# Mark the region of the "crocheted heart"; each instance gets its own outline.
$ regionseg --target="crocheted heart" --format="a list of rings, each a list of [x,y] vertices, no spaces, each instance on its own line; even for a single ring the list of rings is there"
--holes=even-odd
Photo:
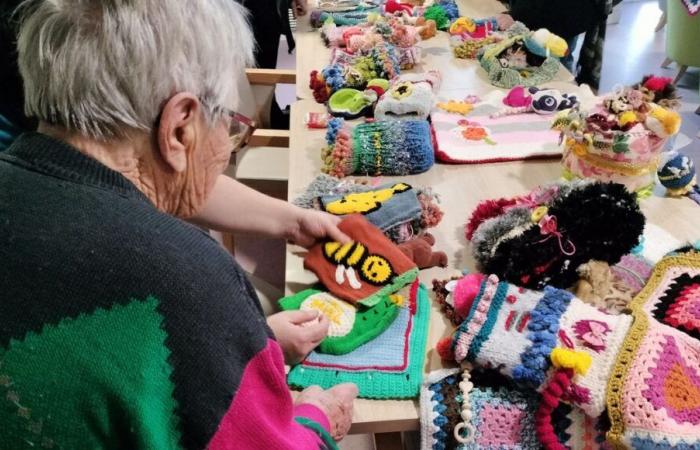
[[[662,345],[657,360],[657,365],[649,370],[652,378],[648,380],[648,388],[642,393],[656,409],[665,409],[671,418],[680,424],[686,422],[696,425],[700,424],[700,376],[695,369],[689,366],[679,352],[675,339],[671,336],[665,335],[665,341]]]

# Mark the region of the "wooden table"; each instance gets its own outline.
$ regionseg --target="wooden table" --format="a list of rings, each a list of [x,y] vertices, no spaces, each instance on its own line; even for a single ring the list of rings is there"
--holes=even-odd
[[[441,224],[431,231],[436,239],[435,248],[446,251],[449,258],[449,269],[437,268],[421,271],[420,280],[428,287],[434,278],[444,279],[467,270],[472,271],[476,269],[469,245],[464,237],[464,224],[477,203],[484,199],[507,197],[526,192],[538,185],[556,180],[562,173],[558,160],[543,161],[535,161],[471,165],[451,165],[437,164],[426,173],[400,178],[416,186],[431,186],[440,197],[440,205],[445,214]],[[699,239],[700,208],[688,198],[674,199],[666,198],[656,195],[642,201],[642,208],[652,226],[648,230],[649,235],[646,240],[646,253],[657,257],[680,242]],[[320,151],[324,144],[325,130],[310,130],[305,127],[303,119],[308,112],[322,112],[326,109],[312,100],[300,100],[291,106],[290,157],[288,199],[295,199],[321,170]],[[380,433],[376,441],[386,448],[400,441],[400,437],[391,433],[419,429],[419,400],[402,400],[376,401],[360,399],[356,401],[351,433]],[[424,68],[440,68],[444,77],[440,97],[449,96],[450,92],[468,88],[476,93],[483,93],[495,89],[487,83],[483,73],[472,60],[454,60],[444,34],[421,44],[425,58]],[[297,35],[297,62],[298,78],[297,91],[300,98],[312,98],[306,82],[311,69],[324,67],[329,59],[329,51],[323,45],[317,32],[305,31],[303,24]],[[287,251],[286,270],[286,293],[298,292],[317,281],[313,274],[303,269],[299,248],[290,246]],[[425,373],[444,367],[433,348],[439,339],[450,334],[453,328],[433,303],[431,314]],[[502,7],[496,0],[464,2],[463,14],[481,17],[500,11]],[[571,75],[563,69],[554,85],[567,84],[571,90]]]

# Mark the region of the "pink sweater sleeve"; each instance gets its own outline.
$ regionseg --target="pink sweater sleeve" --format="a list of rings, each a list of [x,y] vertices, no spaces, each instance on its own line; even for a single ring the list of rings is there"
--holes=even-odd
[[[231,449],[241,450],[250,449],[317,449],[323,446],[324,440],[315,432],[299,423],[295,418],[301,418],[300,422],[313,422],[328,433],[329,422],[324,413],[315,406],[307,404],[294,406],[286,384],[282,352],[275,340],[269,339],[266,347],[250,360],[246,366],[238,389],[227,412],[222,419],[216,432],[208,446],[210,450]]]

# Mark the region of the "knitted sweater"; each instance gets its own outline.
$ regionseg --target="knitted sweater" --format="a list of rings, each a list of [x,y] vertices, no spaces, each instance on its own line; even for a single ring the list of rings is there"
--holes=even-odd
[[[196,448],[227,449],[306,449],[333,446],[327,433],[330,424],[320,409],[310,405],[294,406],[286,385],[282,353],[267,325],[255,293],[235,261],[202,230],[161,212],[126,178],[61,142],[36,132],[22,135],[0,158],[0,296],[0,448],[110,448],[149,449]]]

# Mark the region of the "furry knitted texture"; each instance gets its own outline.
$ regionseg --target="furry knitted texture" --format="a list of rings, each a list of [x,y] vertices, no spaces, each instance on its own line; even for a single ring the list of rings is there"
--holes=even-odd
[[[502,56],[508,49],[514,46],[518,46],[525,51],[524,41],[529,35],[519,35],[501,41],[492,45],[483,48],[483,50],[478,56],[481,66],[487,73],[488,78],[492,85],[502,88],[509,89],[517,85],[521,85],[526,87],[537,86],[550,81],[555,77],[560,68],[560,64],[559,59],[551,56],[546,58],[539,66],[531,66],[521,69],[506,67],[501,62]]]
[[[399,311],[394,299],[388,296],[384,297],[375,306],[368,308],[359,308],[322,291],[314,289],[308,289],[296,294],[280,299],[279,304],[282,310],[315,310],[327,317],[330,322],[328,336],[322,340],[317,349],[322,353],[336,354],[338,355],[348,353],[376,337],[389,327],[397,317]]]
[[[351,382],[357,384],[360,398],[391,399],[413,398],[418,396],[422,380],[429,321],[430,308],[426,289],[416,281],[410,288],[408,307],[400,308],[399,316],[386,331],[374,339],[359,347],[354,351],[345,355],[324,355],[312,352],[306,360],[291,369],[288,376],[288,385],[298,388],[305,388],[312,385],[317,385],[327,389],[344,382]]]
[[[401,76],[393,82],[391,88],[378,100],[374,113],[377,120],[397,119],[400,120],[415,120],[419,119],[424,120],[429,116],[435,100],[434,93],[435,88],[431,82],[425,81],[412,81]]]
[[[422,120],[392,121],[383,121],[364,123],[349,129],[341,119],[332,119],[328,124],[328,130],[326,138],[328,145],[322,150],[323,172],[340,178],[352,174],[377,176],[378,175],[389,175],[396,176],[426,172],[434,164],[434,153],[429,122]]]
[[[367,308],[373,306],[387,295],[392,294],[416,279],[418,270],[414,263],[410,260],[377,228],[372,225],[362,216],[357,213],[344,217],[338,227],[353,241],[342,245],[337,242],[319,242],[311,248],[304,259],[304,267],[314,272],[327,289],[335,296],[353,303],[360,303]]]
[[[547,285],[568,289],[578,278],[576,268],[592,259],[615,264],[636,245],[643,230],[645,220],[634,195],[630,193],[621,184],[594,182],[557,183],[537,190],[528,195],[515,198],[515,204],[509,205],[508,199],[500,199],[477,207],[467,226],[467,236],[471,235],[473,254],[483,272],[494,273],[508,281],[532,288],[541,288]],[[542,189],[551,191],[549,198],[532,198]]]

